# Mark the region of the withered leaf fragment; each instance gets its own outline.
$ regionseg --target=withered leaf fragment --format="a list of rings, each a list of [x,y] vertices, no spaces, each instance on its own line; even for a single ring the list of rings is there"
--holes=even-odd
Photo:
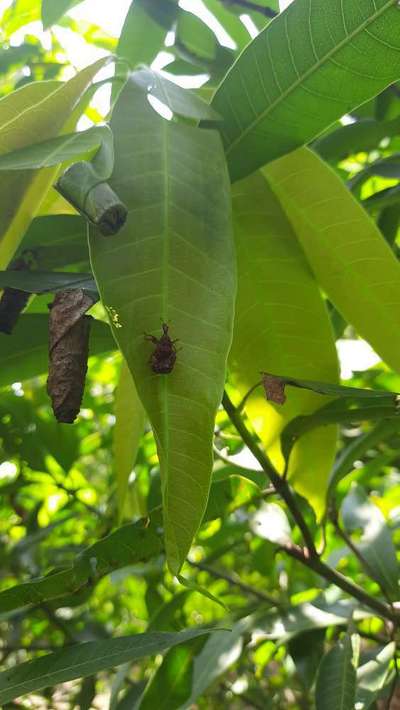
[[[282,378],[263,372],[262,375],[262,382],[265,392],[267,400],[272,402],[276,404],[282,405],[286,402],[285,387],[285,382]]]
[[[5,288],[0,300],[0,332],[10,335],[18,321],[20,315],[26,306],[31,295],[30,293],[19,289],[11,288]],[[29,260],[22,255],[22,256],[11,263],[8,270],[19,271],[29,270],[30,267]]]
[[[83,290],[77,289],[72,290],[68,289],[57,293],[50,308],[49,321],[49,371],[47,383],[47,389],[57,421],[61,423],[73,423],[79,412],[84,390],[88,355],[90,326],[92,318],[84,314],[93,305],[93,301]]]

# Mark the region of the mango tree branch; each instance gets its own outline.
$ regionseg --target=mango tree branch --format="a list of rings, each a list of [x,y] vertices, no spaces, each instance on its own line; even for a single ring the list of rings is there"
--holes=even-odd
[[[334,584],[364,605],[368,607],[381,616],[398,625],[400,617],[400,613],[388,604],[373,597],[336,570],[332,569],[320,559],[314,544],[311,533],[303,516],[286,481],[276,471],[264,453],[260,448],[245,424],[241,415],[225,392],[222,401],[225,410],[236,429],[241,436],[243,441],[258,461],[278,493],[286,503],[290,512],[301,532],[307,547],[303,549],[299,546],[292,543],[280,546],[286,553],[328,581]]]

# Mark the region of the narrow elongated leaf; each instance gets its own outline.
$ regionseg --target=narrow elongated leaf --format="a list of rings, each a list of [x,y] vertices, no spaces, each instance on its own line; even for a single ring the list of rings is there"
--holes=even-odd
[[[378,697],[381,691],[387,683],[390,677],[390,664],[394,657],[396,648],[393,642],[377,652],[376,656],[358,668],[357,675],[357,682],[356,705],[357,710],[368,710]]]
[[[137,634],[137,635],[80,644],[62,650],[45,656],[39,659],[21,664],[16,667],[0,673],[0,702],[5,703],[16,697],[70,680],[91,675],[108,668],[161,652],[171,647],[211,632],[210,629],[190,629],[177,633],[160,632]]]
[[[163,0],[162,4],[155,0],[132,0],[121,33],[117,51],[118,56],[128,61],[132,70],[140,63],[149,64],[154,60],[162,45],[167,32],[171,28],[177,14],[177,3],[173,0]]]
[[[209,121],[221,121],[222,119],[212,107],[198,95],[184,91],[178,86],[161,75],[149,69],[144,69],[132,73],[132,79],[137,85],[142,87],[146,92],[160,101],[164,104],[175,114],[198,120],[205,119]]]
[[[174,573],[178,573],[206,507],[212,467],[212,441],[215,412],[220,402],[224,383],[227,352],[230,346],[235,292],[235,265],[231,232],[229,183],[220,140],[217,133],[165,121],[150,107],[145,94],[130,80],[121,93],[111,121],[115,144],[115,168],[110,183],[130,210],[127,223],[118,235],[111,240],[91,231],[90,246],[93,270],[116,337],[133,376],[156,436],[162,476],[166,544],[169,566]],[[169,325],[171,339],[180,339],[176,360],[169,374],[157,374],[157,361],[148,362],[156,345],[146,341],[144,334],[161,335],[161,322]]]
[[[199,647],[204,639],[197,639],[187,643],[171,648],[165,656],[160,666],[151,679],[138,706],[142,710],[176,710],[181,707],[187,701],[191,694],[193,677],[193,662]]]
[[[352,635],[346,634],[326,655],[323,659],[320,666],[317,678],[316,689],[316,706],[317,710],[354,710],[356,687],[356,672],[358,660],[355,654],[352,642]]]
[[[108,60],[101,59],[81,72],[64,84],[56,82],[33,82],[6,96],[0,102],[0,155],[29,146],[33,141],[47,140],[73,128],[81,110],[80,99],[95,75]],[[0,176],[0,268],[5,268],[18,247],[29,224],[39,210],[42,201],[52,183],[57,172],[57,166],[41,170],[15,171],[4,171]]]
[[[357,546],[366,562],[366,571],[376,579],[386,592],[397,598],[399,574],[399,568],[396,556],[396,551],[392,540],[391,533],[381,512],[368,498],[364,490],[359,485],[354,485],[349,493],[343,501],[341,512],[345,528],[350,532],[361,530],[362,534]]]
[[[73,159],[77,156],[84,154],[97,148],[103,143],[107,146],[107,152],[112,154],[112,134],[108,126],[96,126],[85,131],[67,134],[51,139],[29,145],[4,154],[0,156],[0,171],[7,170],[24,170],[39,169],[45,167],[50,167]],[[110,171],[113,169],[111,160]]]
[[[297,0],[261,32],[243,52],[219,88],[213,102],[214,107],[225,119],[222,132],[232,179],[239,179],[272,160],[311,140],[344,114],[379,93],[400,76],[400,14],[396,0],[375,0],[371,2],[348,2],[333,0],[327,4],[322,0]]]
[[[21,316],[11,336],[0,334],[1,343],[0,352],[0,386],[9,385],[17,381],[22,381],[46,373],[48,366],[48,315],[43,314],[26,314]],[[93,355],[114,350],[116,346],[108,325],[98,320],[92,320],[89,347],[89,355]]]
[[[383,139],[398,134],[400,127],[400,118],[398,117],[390,121],[378,121],[374,119],[364,119],[348,125],[340,127],[322,136],[313,143],[312,148],[324,159],[330,161],[336,161],[344,159],[349,155],[364,151],[368,152],[376,148]]]
[[[79,264],[84,266],[86,263],[89,270],[89,256],[87,244],[87,231],[86,222],[81,216],[65,215],[52,215],[50,216],[38,217],[33,220],[21,244],[20,251],[31,251],[33,259],[38,268],[46,270],[53,270],[63,266]]]
[[[347,189],[338,176],[310,150],[303,148],[269,166],[266,171],[272,186],[291,221],[303,249],[319,283],[342,314],[372,346],[393,369],[398,370],[400,359],[400,322],[399,313],[400,265],[374,223]]]
[[[234,337],[230,358],[230,368],[242,397],[258,381],[262,370],[274,372],[277,368],[295,376],[318,376],[327,381],[335,382],[337,378],[337,358],[329,318],[317,285],[310,271],[290,224],[263,175],[259,173],[235,185],[233,189],[233,207],[236,245],[238,256],[238,291]],[[306,496],[318,512],[322,513],[327,477],[334,458],[336,437],[335,428],[327,428],[319,432],[306,434],[296,446],[290,461],[290,476],[297,490]],[[253,425],[265,444],[276,465],[283,468],[284,464],[279,446],[279,435],[287,423],[296,416],[308,414],[321,406],[321,398],[313,393],[288,388],[287,402],[281,407],[267,402],[262,388],[257,388],[247,401],[246,411]],[[314,474],[315,469],[319,472],[318,479]]]
[[[89,584],[94,584],[104,576],[117,569],[140,562],[146,561],[158,555],[162,549],[162,541],[158,533],[154,530],[154,526],[147,527],[140,520],[138,523],[122,526],[78,555],[71,568],[55,572],[45,577],[41,577],[15,586],[0,592],[0,613],[2,613],[28,605],[57,599],[80,590]]]
[[[122,521],[125,502],[128,489],[128,484],[135,462],[140,440],[143,433],[145,420],[145,413],[128,367],[124,360],[121,367],[119,382],[115,398],[115,425],[113,435],[113,444],[115,468],[117,485],[117,502],[119,518]]]
[[[40,293],[55,292],[66,289],[81,289],[96,294],[97,292],[96,285],[91,274],[62,272],[28,271],[19,271],[7,270],[5,271],[0,271],[0,288],[10,288],[19,289],[31,293]]]

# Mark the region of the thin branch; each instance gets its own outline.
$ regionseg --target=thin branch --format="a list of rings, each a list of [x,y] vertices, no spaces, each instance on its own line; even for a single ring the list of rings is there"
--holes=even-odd
[[[282,603],[277,600],[273,597],[245,583],[236,576],[230,576],[227,572],[214,569],[206,564],[201,562],[197,563],[189,560],[189,564],[193,567],[206,572],[215,578],[224,580],[229,584],[238,588],[246,594],[252,595],[260,600],[278,608],[283,607]]]
[[[316,550],[311,533],[303,516],[299,509],[286,481],[282,479],[275,470],[265,454],[259,447],[244,422],[240,414],[234,406],[226,392],[223,398],[223,405],[230,419],[241,436],[243,441],[259,462],[272,483],[287,505],[302,534],[307,547],[304,549],[292,543],[280,546],[286,553],[328,581],[333,583],[354,598],[377,613],[397,625],[399,622],[400,614],[388,604],[372,597],[360,587],[351,581],[335,569],[331,568],[321,560]]]
[[[265,6],[259,5],[251,0],[221,0],[222,4],[227,5],[235,5],[243,8],[248,11],[252,12],[256,12],[263,15],[263,16],[271,19],[277,16],[277,13],[272,8]]]
[[[248,448],[258,461],[278,493],[286,503],[295,521],[301,532],[310,556],[318,556],[311,533],[303,516],[286,481],[278,474],[264,453],[259,447],[251,434],[247,428],[240,414],[225,391],[222,402],[226,412]]]

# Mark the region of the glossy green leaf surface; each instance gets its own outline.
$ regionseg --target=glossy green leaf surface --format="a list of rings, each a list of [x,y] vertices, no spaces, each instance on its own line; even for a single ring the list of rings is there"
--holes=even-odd
[[[115,423],[113,437],[114,464],[117,484],[117,504],[120,521],[122,519],[128,487],[129,478],[134,466],[141,437],[144,431],[145,413],[128,367],[124,361],[122,362],[119,381],[115,398]]]
[[[162,4],[156,0],[132,0],[121,33],[117,51],[119,57],[128,61],[132,70],[140,63],[149,64],[154,60],[162,45],[167,32],[171,27],[176,16],[177,6],[175,0],[163,0]]]
[[[0,102],[0,154],[8,153],[56,136],[66,129],[82,96],[96,74],[108,60],[102,59],[83,70],[69,81],[63,84],[56,82],[33,82],[6,96]],[[39,170],[17,171],[4,171],[0,177],[0,267],[5,268],[18,247],[29,224],[39,210],[42,201],[53,181],[57,171],[57,167]]]
[[[231,340],[235,286],[235,265],[230,214],[230,190],[220,138],[217,133],[165,121],[150,107],[145,94],[130,80],[120,95],[111,123],[115,142],[115,168],[110,183],[128,207],[129,215],[125,227],[111,240],[92,232],[90,238],[92,264],[103,301],[109,313],[115,337],[122,350],[155,433],[162,472],[165,531],[168,560],[172,572],[178,572],[201,520],[207,503],[212,464],[212,442],[215,413],[221,399],[225,376],[226,359]],[[145,332],[160,337],[162,322],[169,325],[171,339],[179,339],[176,362],[172,372],[165,375],[154,374],[149,361],[155,346],[144,339]]]
[[[178,633],[146,633],[100,641],[83,643],[23,664],[0,674],[0,701],[4,703],[24,694],[76,678],[85,677],[106,669],[153,654],[159,653],[171,647],[210,632],[210,629],[189,629]]]
[[[289,217],[302,247],[319,283],[342,314],[371,345],[378,354],[395,370],[399,369],[400,355],[400,324],[399,311],[400,265],[393,253],[376,226],[333,170],[308,149],[301,149],[275,162],[266,168],[270,183]]]
[[[387,593],[393,595],[396,599],[398,593],[399,567],[396,556],[396,552],[390,530],[380,509],[370,501],[362,487],[354,485],[344,500],[341,511],[344,525],[349,532],[362,530],[360,541],[356,543],[365,561],[367,573],[371,574]]]
[[[197,120],[206,119],[210,121],[221,121],[222,119],[212,107],[199,96],[193,93],[182,91],[181,87],[166,79],[160,74],[149,69],[144,69],[132,73],[132,80],[150,95],[162,102],[166,106],[174,113],[181,116]]]
[[[259,173],[233,186],[233,207],[236,247],[238,258],[238,294],[236,306],[234,337],[230,358],[230,368],[236,385],[243,397],[259,379],[261,371],[284,371],[295,376],[321,377],[325,381],[335,382],[337,378],[337,358],[329,318],[322,298],[289,222],[263,175]],[[322,511],[327,477],[334,458],[336,435],[333,427],[305,435],[295,447],[290,462],[290,476],[297,490],[306,496],[318,512]],[[260,386],[249,398],[246,405],[246,412],[277,466],[284,467],[279,445],[279,436],[288,421],[301,414],[308,414],[321,406],[321,398],[313,393],[288,388],[287,401],[282,407],[266,402],[265,394]],[[318,469],[318,481],[312,471]]]
[[[193,664],[195,656],[202,639],[198,639],[172,648],[166,653],[160,666],[151,679],[145,691],[138,707],[142,710],[152,710],[156,707],[160,710],[178,710],[187,701],[191,694],[193,678]]]
[[[316,690],[316,706],[317,710],[354,710],[356,687],[356,672],[358,661],[352,642],[353,637],[348,633],[337,642],[337,643],[326,655],[322,660],[317,677]]]
[[[296,0],[261,32],[242,53],[218,89],[213,102],[214,107],[224,118],[222,133],[232,180],[240,179],[266,163],[313,139],[344,114],[377,94],[400,76],[400,14],[396,0],[373,0],[366,2],[346,2],[333,0],[327,4],[321,0]]]
[[[48,315],[43,314],[26,314],[21,316],[14,330],[11,335],[0,334],[1,343],[0,352],[0,386],[9,385],[17,381],[22,381],[46,373],[48,366]],[[91,325],[89,355],[115,350],[115,342],[112,336],[108,325],[95,319]]]
[[[390,121],[380,121],[373,119],[364,119],[348,125],[339,127],[335,130],[328,133],[322,136],[313,143],[312,148],[324,159],[330,161],[341,160],[349,155],[363,151],[367,152],[373,150],[383,139],[397,135],[400,129],[400,118],[396,118]]]

